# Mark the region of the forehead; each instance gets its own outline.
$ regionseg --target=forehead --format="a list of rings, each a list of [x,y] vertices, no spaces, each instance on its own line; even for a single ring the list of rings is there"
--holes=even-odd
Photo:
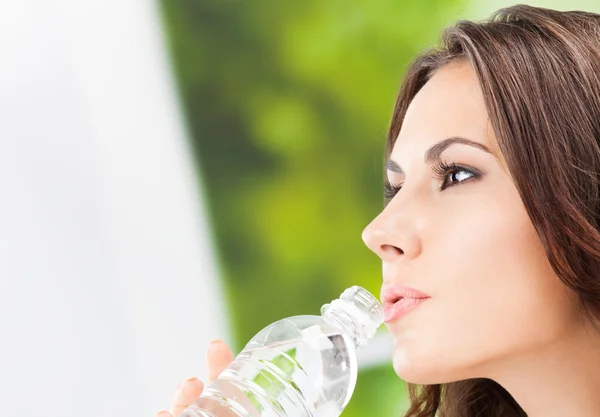
[[[429,147],[446,138],[454,136],[461,136],[482,143],[493,151],[499,149],[490,125],[481,90],[475,73],[466,62],[455,62],[438,69],[413,99],[410,104],[403,121],[402,127],[392,152],[391,158],[403,165],[402,156],[411,159],[417,153],[422,155]]]

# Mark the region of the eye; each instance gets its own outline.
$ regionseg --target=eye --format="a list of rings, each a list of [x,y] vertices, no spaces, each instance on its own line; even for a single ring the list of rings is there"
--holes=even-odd
[[[478,177],[480,174],[476,173],[474,169],[461,166],[453,162],[449,164],[439,160],[436,165],[433,166],[433,170],[437,179],[441,181],[440,191],[442,191],[449,187],[453,186]]]
[[[439,160],[432,168],[437,179],[442,182],[439,189],[441,191],[453,186],[458,185],[464,182],[473,180],[480,177],[480,173],[476,169],[460,165],[453,162],[449,164]],[[398,192],[402,189],[402,184],[398,185],[391,184],[388,179],[384,179],[384,197],[387,203],[388,202],[395,197]]]
[[[392,199],[401,189],[403,185],[392,185],[387,178],[386,178],[384,182],[384,198],[388,201]]]

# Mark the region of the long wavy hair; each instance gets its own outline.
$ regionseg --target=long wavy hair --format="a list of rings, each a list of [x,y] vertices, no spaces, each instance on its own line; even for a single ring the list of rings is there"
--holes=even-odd
[[[600,316],[600,67],[600,15],[581,11],[564,12],[522,5],[499,10],[484,22],[460,21],[443,31],[440,45],[422,54],[410,65],[397,98],[387,141],[387,157],[391,152],[410,102],[436,70],[451,62],[459,60],[466,62],[474,69],[484,96],[486,108],[501,151],[529,216],[541,240],[550,263],[561,281],[579,296],[582,313],[597,329]],[[481,378],[436,385],[423,386],[408,384],[411,405],[404,417],[510,417],[527,415],[513,398],[495,381]]]

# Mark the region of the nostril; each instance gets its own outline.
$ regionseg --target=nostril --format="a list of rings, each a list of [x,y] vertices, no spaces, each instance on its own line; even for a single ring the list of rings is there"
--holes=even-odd
[[[381,251],[390,255],[403,255],[404,253],[401,249],[392,245],[386,245],[381,245]]]

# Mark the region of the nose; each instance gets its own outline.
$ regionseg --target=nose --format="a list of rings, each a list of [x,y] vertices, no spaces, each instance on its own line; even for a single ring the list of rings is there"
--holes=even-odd
[[[363,231],[362,238],[367,247],[380,257],[383,261],[391,263],[400,258],[404,255],[404,251],[397,245],[391,244],[385,230],[384,230],[373,220]]]
[[[385,263],[392,263],[418,256],[420,249],[420,244],[415,232],[407,218],[401,213],[391,211],[388,205],[363,231],[362,238],[367,247],[380,257]]]

